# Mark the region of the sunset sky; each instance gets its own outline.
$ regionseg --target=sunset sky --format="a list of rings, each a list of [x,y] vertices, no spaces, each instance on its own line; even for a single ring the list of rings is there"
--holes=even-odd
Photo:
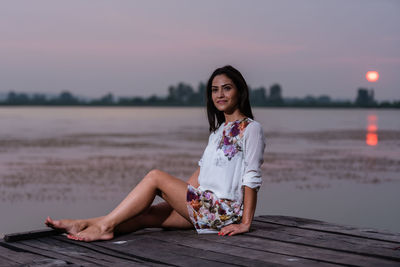
[[[170,0],[150,1],[115,0],[57,1],[52,0],[20,1],[8,0],[0,3],[0,94],[11,90],[30,93],[37,92],[57,94],[64,90],[83,96],[98,97],[110,92],[117,96],[148,96],[152,94],[166,95],[168,86],[183,81],[196,87],[200,81],[205,81],[216,67],[231,64],[239,69],[252,87],[264,86],[268,88],[275,83],[281,84],[284,97],[327,94],[334,98],[354,99],[359,87],[374,88],[377,100],[400,100],[400,1],[391,0],[281,1],[174,1]],[[364,76],[369,69],[379,71],[379,80],[375,83],[368,82]]]

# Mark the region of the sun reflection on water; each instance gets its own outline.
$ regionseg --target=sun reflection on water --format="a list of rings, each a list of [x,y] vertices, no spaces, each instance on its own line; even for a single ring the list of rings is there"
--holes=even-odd
[[[378,143],[378,136],[377,132],[378,130],[377,122],[378,118],[376,115],[368,115],[367,119],[368,125],[367,125],[366,144],[369,146],[376,146]]]

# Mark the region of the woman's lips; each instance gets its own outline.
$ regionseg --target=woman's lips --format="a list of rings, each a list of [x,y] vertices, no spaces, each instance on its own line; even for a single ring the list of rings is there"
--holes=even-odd
[[[218,103],[216,104],[222,104],[228,102],[225,100],[220,100],[216,102]]]

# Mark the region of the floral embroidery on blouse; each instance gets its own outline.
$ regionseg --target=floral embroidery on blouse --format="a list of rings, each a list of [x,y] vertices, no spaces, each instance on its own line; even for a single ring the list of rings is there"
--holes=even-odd
[[[224,153],[225,156],[230,160],[240,151],[242,151],[242,147],[239,143],[240,139],[243,137],[244,131],[247,126],[250,122],[249,118],[244,118],[244,119],[236,121],[231,124],[229,128],[224,128],[223,132],[222,137],[218,146],[217,149],[222,149]],[[228,125],[227,124],[226,122],[224,126]]]

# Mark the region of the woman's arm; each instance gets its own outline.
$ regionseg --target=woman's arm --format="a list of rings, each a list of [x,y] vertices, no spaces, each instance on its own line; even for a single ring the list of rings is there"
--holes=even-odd
[[[257,201],[257,192],[256,190],[246,186],[244,188],[244,199],[243,206],[244,204],[242,219],[240,224],[231,224],[227,226],[222,228],[219,233],[219,235],[233,235],[248,232],[250,229],[251,224],[254,217]]]
[[[253,219],[256,207],[257,197],[257,192],[262,183],[261,168],[265,146],[265,139],[262,127],[259,123],[253,122],[247,127],[245,134],[245,140],[244,159],[245,169],[241,185],[244,186],[243,211],[242,220],[240,224],[232,224],[222,228],[219,234],[222,235],[232,235],[247,232],[250,230],[250,226]]]
[[[198,178],[200,172],[200,168],[199,166],[196,170],[188,180],[187,183],[196,188],[199,186],[198,179]]]

